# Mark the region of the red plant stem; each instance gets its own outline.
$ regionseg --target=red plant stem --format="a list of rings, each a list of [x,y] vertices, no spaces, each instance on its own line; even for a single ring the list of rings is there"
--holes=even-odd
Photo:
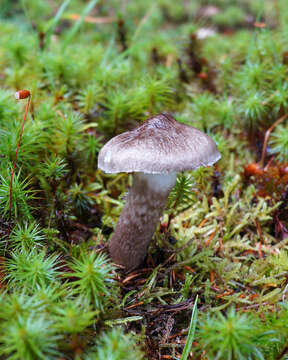
[[[25,122],[29,107],[31,98],[29,95],[25,110],[25,112],[23,120],[21,127],[19,139],[15,154],[15,156],[13,168],[11,173],[10,184],[10,198],[9,215],[9,219],[11,219],[12,205],[12,198],[13,180],[15,171],[17,160],[18,151],[21,143],[22,133],[23,135],[23,130]]]
[[[268,140],[271,133],[278,124],[285,120],[288,116],[288,114],[286,114],[281,117],[274,123],[273,123],[271,127],[266,131],[263,145],[262,150],[261,159],[259,164],[262,169],[264,168],[264,163],[266,151]]]

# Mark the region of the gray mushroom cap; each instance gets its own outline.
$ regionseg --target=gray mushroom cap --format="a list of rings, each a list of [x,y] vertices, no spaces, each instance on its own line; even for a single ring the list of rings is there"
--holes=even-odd
[[[140,172],[156,174],[168,173],[196,169],[202,166],[206,167],[212,165],[222,157],[217,149],[216,143],[207,135],[195,128],[176,121],[170,114],[162,113],[147,120],[133,130],[121,134],[113,138],[103,146],[99,154],[98,161],[98,167],[107,173],[132,172]]]

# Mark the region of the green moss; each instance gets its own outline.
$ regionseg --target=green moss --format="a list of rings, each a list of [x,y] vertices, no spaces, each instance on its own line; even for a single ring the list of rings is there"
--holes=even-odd
[[[160,0],[120,2],[116,0],[84,2],[80,0],[44,2],[43,1],[4,1],[0,15],[0,265],[0,357],[11,359],[78,359],[181,358],[194,300],[198,293],[198,321],[192,348],[193,358],[254,359],[277,360],[285,353],[287,332],[287,152],[287,121],[275,123],[288,112],[287,76],[287,7],[285,1],[215,0],[211,1],[175,2]],[[97,169],[97,156],[103,144],[113,136],[134,127],[149,117],[163,111],[169,111],[180,121],[204,130],[216,141],[222,158],[215,166],[179,174],[143,268],[127,275],[112,264],[102,252],[119,218],[132,177],[126,174],[108,175]],[[24,128],[12,186],[10,219],[10,181],[26,100],[15,101],[12,94],[21,89],[30,89],[31,102]],[[263,169],[259,164],[265,132],[276,123],[269,138]],[[195,40],[198,29],[215,28],[215,36]],[[109,329],[110,324],[123,324],[123,329]],[[215,15],[204,14],[211,5]],[[123,35],[128,48],[123,50]],[[123,23],[120,35],[119,18]]]

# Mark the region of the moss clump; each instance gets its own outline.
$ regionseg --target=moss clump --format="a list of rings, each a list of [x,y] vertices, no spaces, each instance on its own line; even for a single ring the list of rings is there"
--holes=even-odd
[[[194,341],[191,350],[195,359],[281,359],[287,355],[287,243],[288,233],[287,202],[287,153],[288,67],[286,38],[288,13],[285,1],[220,0],[171,2],[166,0],[131,1],[123,4],[118,1],[48,1],[4,1],[0,15],[0,245],[0,358],[11,359],[129,359],[182,358],[192,310],[198,294],[198,315]],[[167,204],[167,208],[143,266],[131,274],[126,274],[111,263],[104,248],[117,222],[131,178],[128,174],[108,175],[97,170],[97,156],[103,144],[114,135],[132,128],[147,118],[162,111],[171,112],[178,120],[204,130],[217,142],[222,158],[214,167],[180,174]],[[24,101],[15,102],[12,95],[19,89],[30,89],[31,106],[25,123],[10,196],[10,180],[25,107]]]

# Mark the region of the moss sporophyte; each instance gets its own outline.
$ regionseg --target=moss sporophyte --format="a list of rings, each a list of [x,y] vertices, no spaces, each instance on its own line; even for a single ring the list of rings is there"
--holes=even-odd
[[[15,153],[15,157],[10,180],[10,196],[9,215],[9,219],[11,220],[12,209],[12,205],[13,185],[13,179],[17,161],[17,157],[21,142],[22,135],[25,122],[29,107],[31,99],[30,92],[29,90],[20,90],[15,93],[15,99],[20,100],[28,98],[27,105],[26,103],[25,111],[21,127],[18,144]]]

